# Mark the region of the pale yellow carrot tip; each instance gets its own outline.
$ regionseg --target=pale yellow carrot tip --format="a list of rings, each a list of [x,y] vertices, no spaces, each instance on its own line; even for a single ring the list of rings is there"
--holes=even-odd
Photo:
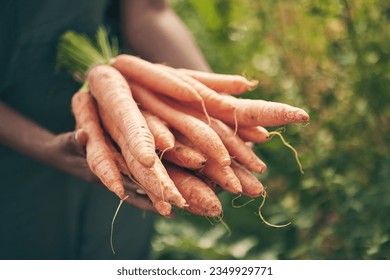
[[[231,204],[232,202],[232,207],[235,208],[241,208],[247,205],[255,200],[256,199],[250,199],[250,200],[246,202],[241,205],[237,205],[236,206],[235,201],[238,199],[243,195],[241,194],[238,195],[234,198],[232,199]]]
[[[267,197],[267,193],[264,189],[264,191],[262,195],[263,199],[261,205],[260,205],[258,210],[258,214],[262,221],[267,225],[271,227],[280,228],[286,227],[290,225],[291,223],[292,222],[285,223],[287,224],[277,225],[273,224],[268,222],[263,216],[261,211],[265,203],[266,197]]]
[[[301,174],[304,174],[303,167],[300,161],[298,153],[294,147],[286,141],[282,135],[279,131],[273,131],[269,133],[269,141],[275,135],[279,136],[279,137],[285,146],[292,150],[295,156],[296,161],[299,167]]]
[[[110,246],[113,253],[114,254],[116,254],[115,251],[113,243],[113,239],[114,223],[120,208],[125,200],[130,196],[128,194],[125,198],[121,199],[117,208],[115,212],[111,223],[110,240]]]
[[[251,80],[249,81],[250,89],[251,90],[253,90],[257,88],[259,84],[259,81],[257,80]]]

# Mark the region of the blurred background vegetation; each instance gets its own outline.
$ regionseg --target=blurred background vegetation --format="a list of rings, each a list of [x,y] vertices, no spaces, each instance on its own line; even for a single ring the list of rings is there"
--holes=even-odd
[[[224,220],[231,232],[220,222],[179,212],[175,220],[159,219],[156,228],[157,233],[153,243],[153,258],[158,259],[390,259],[390,157],[389,152],[390,90],[390,2],[381,0],[345,0],[333,1],[311,0],[287,0],[267,1],[245,0],[236,1],[218,0],[169,0],[173,7],[193,33],[200,47],[215,72],[241,74],[260,81],[259,88],[244,97],[283,102],[305,109],[312,117],[309,125],[286,125],[283,135],[299,152],[305,173],[301,174],[291,151],[284,146],[277,137],[267,143],[255,146],[256,153],[269,165],[267,173],[259,177],[266,187],[269,195],[262,212],[268,221],[277,224],[292,222],[287,228],[275,228],[265,225],[257,214],[261,198],[241,208],[234,208],[231,202],[234,197],[225,193],[220,195],[224,208]],[[241,197],[235,204],[243,203],[248,200]]]

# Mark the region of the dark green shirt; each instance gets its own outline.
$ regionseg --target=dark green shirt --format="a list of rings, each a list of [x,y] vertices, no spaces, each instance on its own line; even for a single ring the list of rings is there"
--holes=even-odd
[[[41,164],[0,145],[0,259],[107,259],[111,258],[134,259],[147,258],[153,226],[153,217],[148,213],[145,218],[142,212],[125,204],[120,211],[114,230],[114,242],[117,254],[113,255],[110,249],[109,237],[111,220],[119,200],[112,194],[102,188],[93,186]],[[90,35],[95,34],[97,27],[107,22],[107,11],[111,3],[107,0],[76,0],[36,0],[32,1],[10,0],[0,0],[0,100],[54,133],[68,132],[74,129],[74,121],[70,108],[71,96],[79,86],[67,73],[56,71],[55,67],[58,39],[64,32],[70,29]]]

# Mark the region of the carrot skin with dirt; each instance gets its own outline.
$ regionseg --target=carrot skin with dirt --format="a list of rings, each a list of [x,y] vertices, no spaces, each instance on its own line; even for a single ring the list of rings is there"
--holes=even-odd
[[[169,129],[166,123],[156,116],[147,111],[143,110],[141,110],[141,111],[154,138],[156,147],[158,150],[163,151],[171,150],[174,147],[175,143],[175,139],[173,135]]]
[[[242,193],[245,195],[253,198],[258,197],[262,195],[264,191],[264,188],[261,182],[247,169],[243,166],[238,163],[234,160],[232,160],[231,168],[237,177],[240,181],[242,188]]]
[[[155,159],[155,145],[153,136],[147,126],[146,122],[133,98],[127,82],[123,76],[113,67],[106,65],[97,65],[89,70],[87,77],[88,82],[92,95],[96,98],[97,102],[107,113],[120,131],[125,140],[126,148],[131,150],[132,153],[137,160],[147,167],[152,167]],[[106,123],[107,126],[113,125]]]
[[[161,162],[155,153],[155,161],[153,167],[151,168],[146,167],[139,162],[135,158],[127,147],[126,141],[120,131],[120,130],[112,125],[106,127],[106,123],[112,123],[112,121],[107,113],[102,107],[99,107],[99,113],[101,117],[103,125],[112,138],[118,145],[120,148],[129,170],[134,179],[147,191],[153,194],[158,198],[167,202],[172,203],[183,209],[186,204],[184,199],[176,188],[173,182],[169,177]]]
[[[182,167],[190,169],[199,169],[203,167],[206,163],[207,159],[203,154],[192,148],[184,144],[177,140],[176,139],[175,144],[172,150],[166,151],[163,155],[163,159],[170,162]]]
[[[169,175],[172,179],[179,190],[188,203],[188,205],[185,209],[194,214],[198,215],[214,217],[220,216],[222,213],[222,206],[218,198],[212,190],[202,180],[180,168],[168,163],[165,163],[166,168]]]
[[[240,137],[227,125],[221,121],[214,118],[210,118],[210,126],[218,135],[222,141],[230,155],[251,170],[258,173],[264,173],[267,169],[266,165]],[[177,103],[169,102],[168,104],[174,108],[181,111],[193,116],[205,122],[209,121],[203,116],[203,115],[196,111]]]
[[[214,181],[223,189],[232,193],[237,194],[242,193],[242,187],[240,182],[230,166],[226,166],[222,167],[217,162],[212,159],[208,159],[204,167],[200,172]]]
[[[194,70],[188,69],[178,69],[183,73],[192,77],[197,80],[201,82],[208,87],[220,93],[231,94],[241,94],[249,90],[253,89],[258,85],[258,81],[253,81],[255,80],[250,81],[244,77],[239,75],[231,75],[227,74],[211,73]]]
[[[82,89],[73,95],[71,104],[73,113],[75,117],[77,129],[80,128],[86,131],[88,138],[86,144],[86,157],[88,165],[92,171],[110,191],[114,192],[121,200],[125,198],[125,192],[121,174],[116,164],[112,153],[105,141],[104,133],[100,123],[95,102],[92,96],[86,90]]]
[[[220,138],[208,125],[196,118],[173,108],[164,102],[162,98],[157,96],[148,90],[132,82],[131,86],[135,100],[150,112],[156,115],[168,123],[172,127],[179,131],[188,138],[204,153],[209,157],[215,159],[222,166],[230,165],[230,157]]]
[[[168,72],[162,70],[154,64],[140,58],[126,54],[122,54],[114,58],[112,66],[119,70],[128,80],[136,82],[159,93],[187,102],[200,102],[201,98],[197,92],[190,86]]]
[[[178,78],[182,80],[194,88],[198,93],[204,101],[207,111],[210,115],[215,110],[227,112],[232,112],[235,110],[235,106],[230,102],[226,102],[222,96],[212,89],[208,87],[199,81],[184,73],[183,73],[177,69],[164,65],[158,64],[157,66],[171,73]],[[199,111],[203,111],[203,109],[198,102],[193,104]]]
[[[288,105],[283,103],[260,100],[240,99],[230,96],[223,95],[223,97],[236,105],[236,113],[237,121],[239,126],[277,126],[292,123],[300,123],[309,121],[309,115],[302,109]],[[215,112],[213,116],[230,125],[235,127],[235,121],[234,117],[223,112]]]
[[[269,139],[269,132],[264,127],[260,126],[249,127],[243,126],[239,126],[241,127],[238,127],[237,133],[242,140],[246,142],[263,143],[267,142]]]

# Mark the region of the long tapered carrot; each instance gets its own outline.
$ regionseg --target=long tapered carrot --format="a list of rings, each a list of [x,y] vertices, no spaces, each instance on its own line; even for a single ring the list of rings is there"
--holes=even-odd
[[[188,102],[200,102],[201,98],[197,92],[190,86],[168,72],[162,70],[152,63],[135,56],[123,54],[114,58],[112,66],[119,70],[126,78],[132,81],[135,81],[140,84],[155,91],[169,96],[173,98]]]
[[[238,127],[243,126],[277,126],[292,123],[300,123],[309,121],[309,115],[302,109],[283,103],[260,100],[239,99],[232,96],[224,95],[222,96],[236,106],[236,119],[230,114],[226,114],[223,112],[217,112],[213,114],[213,116],[234,127],[238,122]]]
[[[160,199],[176,205],[182,209],[186,204],[186,201],[181,195],[168,175],[161,162],[158,158],[156,154],[154,154],[155,158],[154,164],[152,168],[148,168],[138,162],[127,147],[126,141],[119,129],[112,124],[112,119],[110,119],[110,115],[101,107],[99,107],[99,112],[103,125],[112,138],[118,145],[120,148],[129,170],[131,174],[140,184],[147,191],[155,195]]]
[[[129,149],[137,160],[147,167],[153,166],[155,158],[155,146],[154,139],[147,126],[146,122],[133,98],[127,82],[123,76],[113,67],[106,65],[97,65],[89,70],[87,77],[88,82],[92,95],[96,98],[97,102],[104,110],[110,114],[113,121],[121,132],[125,140],[126,149]]]
[[[237,177],[240,181],[242,188],[242,193],[247,196],[252,197],[258,197],[262,195],[264,191],[264,188],[262,184],[250,171],[240,164],[238,163],[234,160],[232,160],[231,168]]]
[[[237,194],[242,193],[242,188],[241,184],[239,180],[234,173],[230,166],[226,166],[222,167],[216,162],[212,159],[208,159],[204,167],[201,171],[202,173],[217,183],[223,189],[232,193]]]
[[[188,203],[188,205],[185,209],[194,214],[206,216],[215,217],[220,216],[222,212],[222,206],[218,198],[215,194],[202,180],[180,168],[166,162],[165,165],[169,175],[172,179],[179,190]]]
[[[174,148],[164,153],[163,158],[164,159],[177,165],[185,168],[192,169],[198,169],[202,168],[205,164],[207,159],[203,154],[192,148],[184,144],[177,140],[175,142]]]
[[[121,175],[119,170],[116,164],[112,153],[106,143],[104,134],[99,122],[99,119],[95,102],[87,90],[82,89],[73,95],[71,104],[73,113],[75,117],[77,127],[85,130],[88,136],[86,147],[86,157],[88,165],[92,171],[103,183],[108,189],[116,194],[121,200],[125,198],[125,192]]]
[[[182,112],[171,107],[162,101],[162,97],[158,97],[148,90],[134,83],[131,83],[131,87],[135,100],[150,112],[156,115],[167,122],[171,126],[179,131],[188,138],[204,153],[211,158],[213,158],[222,166],[226,166],[230,164],[230,157],[219,136],[206,124],[196,118]]]
[[[257,143],[263,143],[268,141],[270,136],[268,130],[261,126],[248,127],[244,126],[239,126],[241,127],[238,127],[237,133],[242,140],[245,141]]]
[[[241,94],[249,90],[253,89],[258,85],[258,81],[253,80],[251,81],[242,76],[238,75],[221,74],[217,73],[211,73],[194,70],[188,69],[179,69],[179,71],[196,79],[204,84],[208,87],[216,91],[221,93],[232,94]]]
[[[173,148],[175,144],[175,139],[173,135],[169,129],[167,124],[166,123],[156,116],[147,111],[143,110],[141,110],[141,111],[154,138],[155,142],[156,148],[161,151],[165,151],[169,150]]]

